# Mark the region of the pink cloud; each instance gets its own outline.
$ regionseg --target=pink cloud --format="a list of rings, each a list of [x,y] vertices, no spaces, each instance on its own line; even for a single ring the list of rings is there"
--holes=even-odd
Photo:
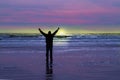
[[[117,15],[120,14],[120,8],[112,7],[113,6],[109,7],[111,8],[97,5],[90,0],[83,0],[85,1],[77,0],[67,0],[65,1],[61,0],[56,1],[56,0],[45,1],[31,0],[27,1],[21,0],[12,0],[4,1],[6,0],[1,0],[0,2],[10,4],[16,6],[14,7],[6,8],[2,8],[0,11],[0,15],[3,15],[1,16],[0,17],[0,22],[15,22],[32,23],[43,23],[62,23],[70,24],[93,23],[99,23],[100,21],[100,16],[104,16],[109,15],[109,18],[111,14],[113,17]],[[31,6],[35,5],[33,6],[38,5],[36,6],[42,5],[47,6],[48,8],[42,9],[38,7],[36,8],[32,8],[32,9],[28,7]],[[23,5],[29,6],[26,8],[25,6],[21,9],[22,6]],[[111,4],[113,1],[114,0],[110,0],[109,4]],[[20,5],[21,5],[21,7],[19,6],[17,9],[16,5]],[[50,6],[53,9],[49,9]],[[7,14],[7,16],[5,15],[3,14]],[[55,7],[53,6],[58,5]],[[104,0],[100,1],[102,2]],[[116,0],[114,1],[119,1],[117,0]],[[117,17],[113,18],[115,19]]]

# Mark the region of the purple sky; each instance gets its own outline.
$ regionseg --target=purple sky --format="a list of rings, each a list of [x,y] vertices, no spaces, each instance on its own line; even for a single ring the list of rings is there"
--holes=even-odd
[[[63,27],[64,28],[69,28],[72,30],[73,27],[76,30],[80,29],[85,30],[94,30],[98,31],[100,30],[104,32],[108,31],[109,32],[113,31],[114,32],[119,32],[120,28],[120,0],[0,0],[0,32],[9,32],[11,28],[12,29],[20,29],[18,28],[25,29],[34,29],[38,27],[38,25],[48,25],[55,26],[59,25]]]

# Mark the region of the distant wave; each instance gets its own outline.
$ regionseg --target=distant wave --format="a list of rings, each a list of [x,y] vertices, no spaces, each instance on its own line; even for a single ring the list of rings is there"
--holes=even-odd
[[[120,33],[105,33],[97,34],[99,33],[95,34],[82,34],[72,35],[68,35],[58,36],[58,35],[54,38],[60,38],[58,39],[63,38],[78,38],[76,39],[81,38],[81,39],[88,38],[93,38],[91,39],[95,38],[99,39],[97,38],[101,39],[99,38],[104,39],[110,38],[108,39],[113,38],[119,38],[120,40]],[[41,35],[37,34],[19,34],[15,33],[17,34],[13,33],[15,34],[0,34],[0,39],[3,38],[18,38],[16,39],[27,38],[25,39],[30,38],[35,38],[33,39],[40,38],[45,38]]]
[[[81,47],[86,47],[84,46],[88,47],[86,46],[92,47],[96,46],[97,48],[97,46],[104,47],[120,47],[120,34],[79,34],[81,35],[77,35],[61,36],[56,36],[54,39],[54,46],[62,46],[60,47],[64,46]],[[0,34],[0,47],[9,47],[7,46],[14,47],[23,47],[36,46],[41,47],[45,46],[45,38],[42,36],[38,34]]]

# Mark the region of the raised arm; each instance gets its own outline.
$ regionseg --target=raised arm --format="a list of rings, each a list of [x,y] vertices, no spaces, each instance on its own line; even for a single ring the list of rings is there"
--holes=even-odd
[[[39,27],[38,31],[39,29],[40,33],[44,35],[45,36],[46,36],[46,32],[45,34]]]
[[[58,28],[53,34],[53,36],[55,36],[59,29],[59,26]]]

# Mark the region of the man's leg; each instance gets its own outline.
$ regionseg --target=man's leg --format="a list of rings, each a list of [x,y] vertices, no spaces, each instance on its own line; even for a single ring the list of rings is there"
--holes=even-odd
[[[47,45],[46,47],[46,59],[48,62],[49,58],[49,49]]]
[[[50,61],[51,65],[53,62],[53,58],[52,47],[50,47]]]

